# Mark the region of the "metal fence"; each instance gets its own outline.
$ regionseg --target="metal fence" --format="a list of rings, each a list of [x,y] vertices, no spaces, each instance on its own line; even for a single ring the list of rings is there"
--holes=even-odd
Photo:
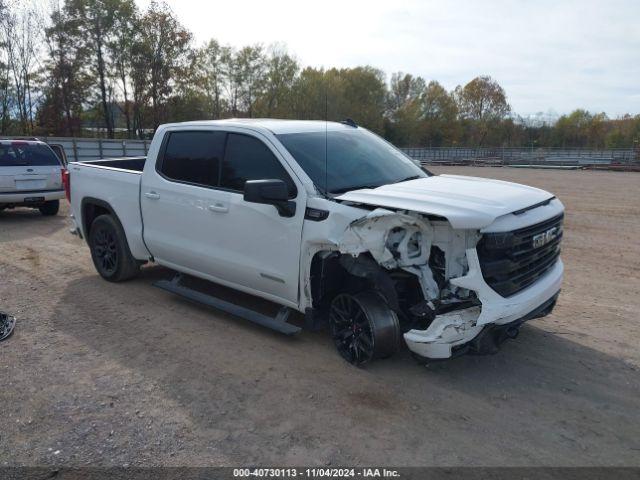
[[[538,148],[454,148],[450,147],[434,148],[417,147],[403,149],[408,155],[424,164],[495,166],[504,165],[530,165],[553,166],[632,167],[640,168],[640,149],[606,149],[600,150],[590,149]],[[106,158],[147,156],[150,140],[72,138],[64,137],[38,137],[48,143],[62,145],[69,161],[79,161]]]
[[[147,156],[150,140],[108,139],[75,138],[63,137],[38,137],[38,139],[51,144],[57,144],[62,145],[64,149],[69,162],[76,161],[95,160],[105,158],[134,157]],[[12,138],[29,138],[27,137],[9,137]]]
[[[444,148],[407,148],[403,149],[408,155],[424,164],[494,165],[536,165],[559,166],[640,166],[640,149],[605,149],[601,150],[589,149],[539,148]]]

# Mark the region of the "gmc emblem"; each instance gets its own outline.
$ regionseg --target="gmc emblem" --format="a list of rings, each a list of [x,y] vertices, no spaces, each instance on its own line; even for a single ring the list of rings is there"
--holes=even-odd
[[[537,235],[533,236],[532,241],[533,248],[539,248],[547,244],[556,238],[558,231],[558,227],[552,227],[546,231]]]

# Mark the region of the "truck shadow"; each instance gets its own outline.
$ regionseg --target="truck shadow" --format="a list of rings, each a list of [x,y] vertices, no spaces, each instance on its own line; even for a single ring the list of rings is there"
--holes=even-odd
[[[411,464],[446,441],[443,429],[475,448],[474,455],[496,454],[505,448],[516,464],[540,459],[581,465],[606,461],[603,445],[622,445],[614,463],[635,463],[640,445],[637,413],[640,409],[640,372],[622,360],[577,343],[569,336],[550,333],[532,323],[525,325],[518,339],[505,343],[498,355],[477,357],[467,356],[425,367],[416,363],[405,349],[391,359],[377,361],[364,370],[353,367],[340,360],[326,332],[305,332],[291,339],[225,314],[187,302],[150,286],[153,281],[173,276],[166,268],[145,268],[140,278],[124,284],[109,284],[94,275],[70,282],[53,313],[54,327],[128,369],[133,369],[161,388],[162,394],[173,399],[198,425],[191,435],[206,442],[208,429],[227,430],[234,441],[219,447],[245,461],[281,460],[291,450],[291,434],[310,449],[328,442],[339,452],[357,451],[363,434],[384,441],[386,450],[368,458],[379,463]]]
[[[38,210],[25,208],[16,208],[16,209],[0,211],[0,243],[24,240],[39,236],[48,236],[66,227],[68,222],[65,217],[61,214],[55,216],[47,217],[43,216]]]

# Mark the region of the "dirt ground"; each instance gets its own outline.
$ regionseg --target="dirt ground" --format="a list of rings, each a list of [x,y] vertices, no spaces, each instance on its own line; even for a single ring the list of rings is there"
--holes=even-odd
[[[14,336],[0,344],[0,465],[207,465],[451,465],[520,466],[640,465],[640,174],[630,173],[439,167],[435,172],[494,177],[534,185],[554,192],[568,207],[563,255],[567,275],[559,302],[553,315],[527,324],[517,339],[506,343],[496,356],[469,356],[425,367],[416,364],[407,351],[363,369],[350,366],[339,358],[326,332],[306,332],[289,339],[237,318],[187,302],[151,286],[154,280],[171,277],[170,271],[154,266],[144,268],[141,277],[126,284],[108,284],[95,274],[86,244],[68,233],[66,206],[58,217],[48,218],[24,209],[0,213],[0,309],[13,313],[19,319]]]

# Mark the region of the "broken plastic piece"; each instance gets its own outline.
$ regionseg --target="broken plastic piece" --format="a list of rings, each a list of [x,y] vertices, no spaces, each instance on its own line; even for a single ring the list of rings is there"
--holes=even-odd
[[[15,317],[9,315],[3,312],[0,312],[0,341],[4,340],[9,337],[12,333],[14,329],[16,321]]]

